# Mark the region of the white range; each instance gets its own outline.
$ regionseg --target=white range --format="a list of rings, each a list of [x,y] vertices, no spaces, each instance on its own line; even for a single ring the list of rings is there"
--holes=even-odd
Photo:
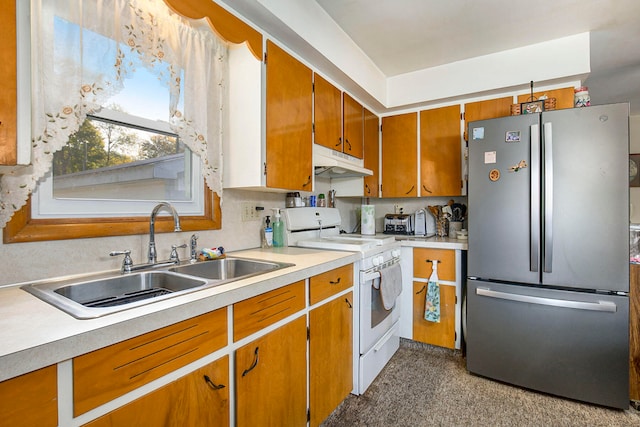
[[[341,220],[339,210],[335,208],[306,207],[286,209],[283,211],[286,233],[285,239],[288,246],[295,246],[319,249],[358,252],[362,255],[354,269],[354,330],[359,332],[354,342],[354,393],[363,394],[371,383],[397,350],[399,346],[399,336],[400,298],[396,299],[395,305],[387,311],[383,305],[380,292],[379,280],[382,270],[400,264],[400,245],[393,236],[379,234],[375,235],[367,235],[345,234],[340,232]]]

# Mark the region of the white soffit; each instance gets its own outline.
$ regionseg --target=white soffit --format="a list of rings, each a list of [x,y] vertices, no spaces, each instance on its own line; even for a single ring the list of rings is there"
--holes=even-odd
[[[386,96],[386,77],[366,54],[361,49],[336,23],[319,4],[314,1],[286,0],[256,0],[298,35],[355,81],[370,94],[384,105]]]
[[[563,80],[580,80],[590,73],[590,37],[589,32],[468,59],[387,78],[387,95],[385,104],[388,108],[492,91],[499,88],[509,88],[529,85],[530,80],[540,87],[544,82]]]

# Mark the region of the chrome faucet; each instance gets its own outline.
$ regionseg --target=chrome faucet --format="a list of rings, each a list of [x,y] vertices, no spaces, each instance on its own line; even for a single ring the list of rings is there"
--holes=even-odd
[[[159,202],[153,209],[150,216],[149,250],[148,251],[148,264],[155,264],[157,260],[157,255],[155,245],[155,219],[157,214],[160,209],[164,208],[170,212],[173,216],[174,222],[174,232],[181,231],[180,220],[177,212],[171,204],[167,202]]]

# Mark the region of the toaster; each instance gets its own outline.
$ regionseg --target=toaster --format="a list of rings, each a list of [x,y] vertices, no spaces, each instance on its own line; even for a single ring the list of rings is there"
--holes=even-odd
[[[386,214],[384,220],[384,234],[396,234],[409,235],[413,234],[413,216],[408,214]]]

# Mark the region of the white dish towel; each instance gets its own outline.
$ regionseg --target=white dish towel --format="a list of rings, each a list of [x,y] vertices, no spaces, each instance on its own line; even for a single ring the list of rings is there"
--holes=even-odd
[[[380,289],[381,297],[385,310],[390,310],[394,307],[396,299],[402,293],[402,272],[400,264],[396,263],[386,268],[380,269]]]

